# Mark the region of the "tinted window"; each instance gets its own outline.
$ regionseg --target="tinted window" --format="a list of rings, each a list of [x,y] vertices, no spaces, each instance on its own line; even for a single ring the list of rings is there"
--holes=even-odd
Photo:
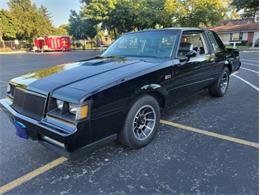
[[[215,32],[209,31],[208,32],[209,38],[215,52],[220,52],[225,50],[225,47],[221,40]]]
[[[174,31],[158,31],[156,32],[147,32],[133,33],[124,35],[114,42],[114,43],[101,55],[105,57],[112,56],[122,56],[141,57],[170,58],[177,38],[177,33]]]
[[[186,54],[192,50],[196,52],[198,57],[200,55],[208,54],[208,50],[205,39],[202,33],[184,33],[182,36],[180,45],[178,53],[178,56],[181,57],[186,56]]]

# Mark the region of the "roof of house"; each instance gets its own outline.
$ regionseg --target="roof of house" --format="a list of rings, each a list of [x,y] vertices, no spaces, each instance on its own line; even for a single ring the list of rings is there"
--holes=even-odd
[[[258,31],[259,29],[259,23],[249,23],[251,24],[246,24],[230,25],[226,25],[218,26],[210,28],[210,30],[212,30],[216,32],[239,32],[244,31],[242,32]]]
[[[249,18],[237,19],[224,20],[221,25],[233,25],[246,24],[250,24],[255,22],[255,18],[251,18],[253,17]]]

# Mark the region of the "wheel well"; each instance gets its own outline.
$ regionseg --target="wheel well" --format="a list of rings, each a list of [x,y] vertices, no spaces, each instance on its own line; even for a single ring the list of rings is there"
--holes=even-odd
[[[225,65],[229,70],[230,74],[232,73],[232,67],[230,63],[229,63]]]
[[[164,109],[165,105],[165,99],[163,95],[157,92],[149,92],[148,95],[150,95],[154,97],[158,102],[161,109]]]

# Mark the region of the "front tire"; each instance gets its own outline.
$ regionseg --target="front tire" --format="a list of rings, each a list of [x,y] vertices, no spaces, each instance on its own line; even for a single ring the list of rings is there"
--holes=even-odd
[[[134,103],[129,111],[123,128],[119,135],[119,141],[123,144],[131,148],[139,148],[144,146],[151,142],[155,135],[159,126],[160,116],[160,108],[158,102],[154,97],[147,95],[140,98]]]
[[[227,67],[224,67],[222,74],[220,76],[217,81],[214,82],[209,88],[209,92],[212,96],[217,97],[223,97],[225,94],[228,88],[229,84],[230,71],[229,70]]]

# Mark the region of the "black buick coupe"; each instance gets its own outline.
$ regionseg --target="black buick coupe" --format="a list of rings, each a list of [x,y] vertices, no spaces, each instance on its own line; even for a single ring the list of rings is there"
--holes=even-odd
[[[170,106],[203,89],[208,89],[211,96],[222,97],[226,92],[228,87],[230,74],[239,69],[241,63],[238,51],[234,49],[226,49],[217,34],[208,30],[193,28],[171,28],[158,30],[149,30],[138,32],[126,33],[114,42],[102,55],[79,62],[58,65],[53,67],[29,73],[20,77],[12,79],[9,83],[6,98],[0,101],[1,107],[10,117],[16,128],[16,134],[23,138],[37,140],[55,149],[60,148],[64,151],[71,152],[81,148],[89,148],[118,139],[124,144],[133,148],[143,147],[153,139],[159,126],[161,111]]]

